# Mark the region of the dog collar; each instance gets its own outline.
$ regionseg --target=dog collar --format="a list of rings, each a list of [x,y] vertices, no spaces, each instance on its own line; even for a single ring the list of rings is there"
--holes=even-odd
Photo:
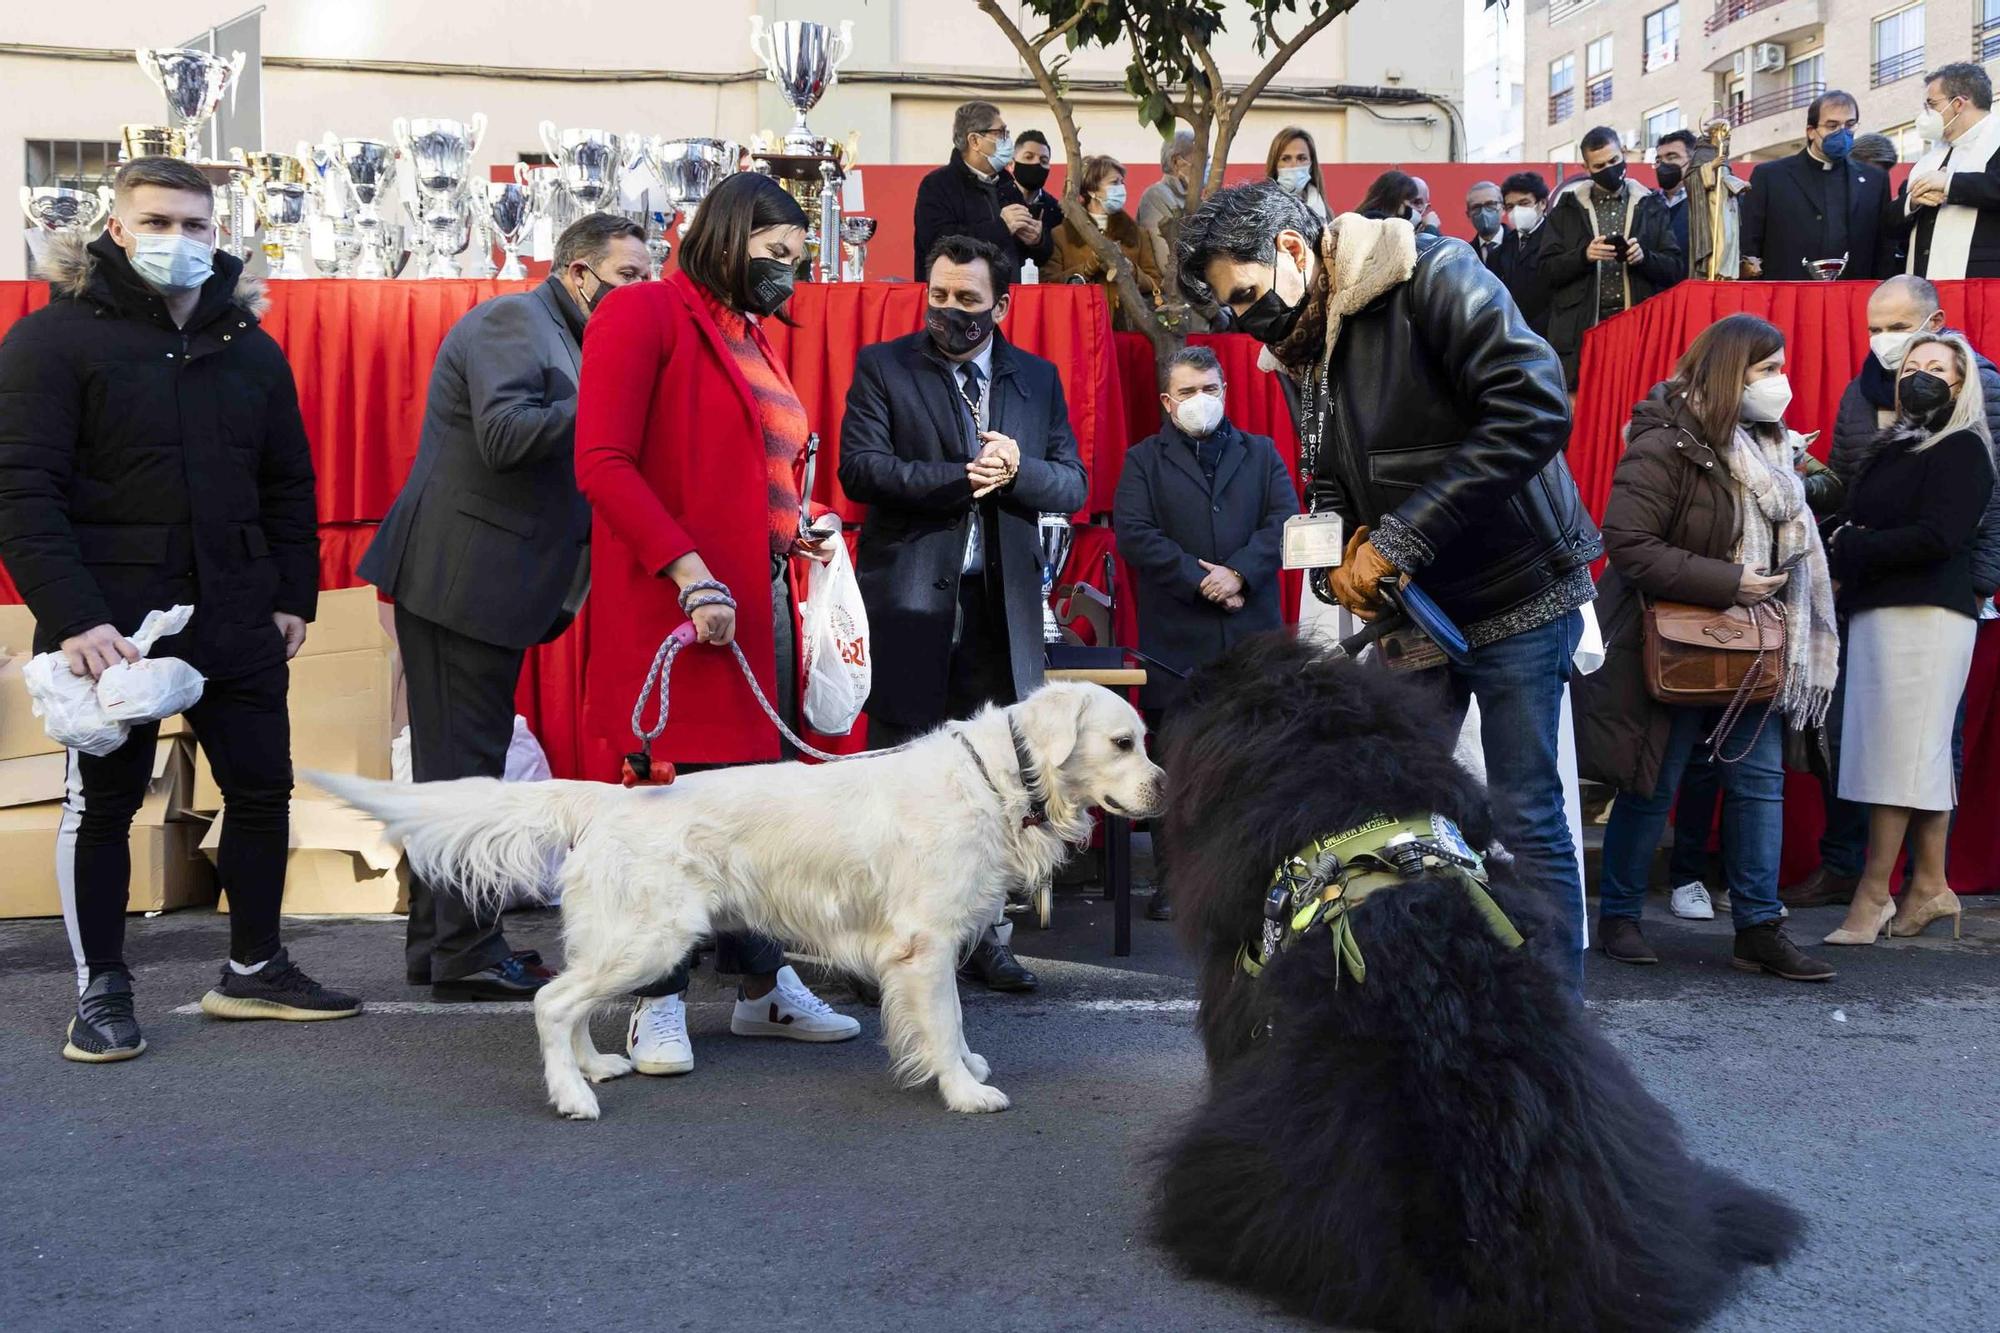
[[[1024,829],[1041,826],[1047,822],[1047,805],[1023,737],[1010,717],[1009,728],[1021,779],[1029,801],[1029,811],[1022,817],[1020,827]],[[1004,803],[1007,798],[995,781],[976,748],[962,730],[954,733],[975,764],[983,780]]]

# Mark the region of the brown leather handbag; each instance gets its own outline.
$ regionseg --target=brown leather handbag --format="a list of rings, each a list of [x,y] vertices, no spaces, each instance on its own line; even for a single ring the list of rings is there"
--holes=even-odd
[[[1786,625],[1782,605],[1773,601],[1722,609],[1664,600],[1647,603],[1642,628],[1643,661],[1647,688],[1654,700],[1667,705],[1705,707],[1730,706],[1736,709],[1774,699],[1782,686],[1786,656]]]

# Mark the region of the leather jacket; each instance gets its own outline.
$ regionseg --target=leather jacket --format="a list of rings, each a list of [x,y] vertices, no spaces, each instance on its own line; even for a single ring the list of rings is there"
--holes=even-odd
[[[1322,402],[1321,445],[1308,483],[1320,511],[1338,511],[1350,527],[1366,522],[1376,530],[1376,547],[1407,571],[1463,630],[1519,610],[1561,586],[1579,587],[1604,545],[1562,457],[1570,427],[1561,365],[1548,343],[1533,333],[1503,285],[1461,240],[1419,235],[1413,276],[1342,322]]]

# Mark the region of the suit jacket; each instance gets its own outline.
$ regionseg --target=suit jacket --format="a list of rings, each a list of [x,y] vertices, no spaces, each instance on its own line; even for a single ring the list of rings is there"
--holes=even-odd
[[[1244,638],[1283,624],[1278,575],[1284,521],[1299,510],[1298,494],[1271,439],[1241,432],[1225,420],[1215,433],[1222,452],[1212,485],[1199,466],[1193,441],[1173,423],[1134,446],[1125,458],[1113,510],[1118,550],[1137,580],[1140,650],[1168,666],[1189,672],[1214,660]],[[1243,579],[1244,608],[1232,613],[1201,595],[1202,560],[1234,569]],[[1149,708],[1170,707],[1186,686],[1163,672],[1153,672],[1142,690],[1142,702]]]
[[[503,647],[524,648],[557,636],[567,624],[566,603],[586,575],[591,513],[575,482],[573,451],[582,353],[559,304],[569,299],[552,280],[529,292],[496,297],[467,312],[445,336],[432,373],[417,461],[357,571],[410,612],[467,637]]]
[[[1887,172],[1849,159],[1827,171],[1806,149],[1787,157],[1757,164],[1741,203],[1742,255],[1761,260],[1765,280],[1793,281],[1809,278],[1802,261],[1837,258],[1839,253],[1820,253],[1823,220],[1819,198],[1810,187],[1815,175],[1829,179],[1842,171],[1847,175],[1847,267],[1842,276],[1847,280],[1872,280],[1890,276],[1894,238],[1884,225],[1892,206]]]
[[[1546,288],[1540,276],[1537,259],[1544,229],[1540,227],[1525,237],[1511,227],[1506,229],[1499,248],[1483,258],[1487,269],[1502,281],[1522,312],[1532,330],[1546,338],[1549,302]]]
[[[871,506],[859,537],[857,571],[878,665],[868,715],[907,728],[944,722],[960,580],[969,522],[983,522],[988,581],[1003,599],[1012,675],[1017,694],[1024,695],[1041,684],[1045,665],[1038,525],[1041,512],[1072,514],[1086,503],[1088,489],[1056,367],[995,336],[987,427],[1015,439],[1021,451],[1020,471],[1012,485],[976,503],[964,467],[976,454],[971,418],[952,379],[953,369],[922,331],[862,349],[840,427],[839,481],[848,497]]]

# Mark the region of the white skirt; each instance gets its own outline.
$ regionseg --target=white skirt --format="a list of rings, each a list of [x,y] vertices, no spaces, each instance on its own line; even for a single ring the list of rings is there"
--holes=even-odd
[[[1939,606],[1912,606],[1863,610],[1850,617],[1838,787],[1843,800],[1928,811],[1950,810],[1957,804],[1950,745],[1956,715],[1969,675],[1978,622]]]

